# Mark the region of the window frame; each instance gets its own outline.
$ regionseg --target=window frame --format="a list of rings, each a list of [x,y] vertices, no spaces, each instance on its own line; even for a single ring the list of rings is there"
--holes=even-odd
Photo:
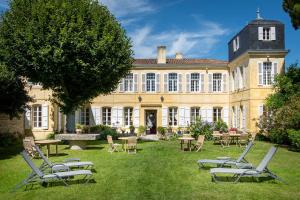
[[[125,77],[123,81],[124,85],[123,88],[124,86],[124,92],[133,92],[134,90],[134,75],[135,74],[131,73],[129,74]]]
[[[223,108],[221,107],[213,107],[213,122],[216,122],[220,120],[224,120],[222,118],[222,112]],[[215,115],[216,112],[216,117]]]
[[[42,111],[42,105],[38,104],[34,105],[32,107],[33,114],[32,115],[32,127],[35,129],[39,129],[43,128],[42,123],[43,118],[42,114],[43,116]]]
[[[146,86],[145,91],[148,92],[156,92],[156,74],[154,73],[146,73],[145,76],[145,88]],[[148,79],[148,74],[150,77],[150,75],[153,77],[149,78]],[[148,91],[148,87],[149,85],[149,89]]]
[[[178,107],[169,107],[168,110],[168,125],[172,127],[177,127],[178,125]]]
[[[103,107],[102,110],[102,124],[107,126],[111,126],[112,116],[112,108],[110,107]]]
[[[124,126],[128,127],[132,125],[133,125],[133,108],[131,107],[124,107],[124,120],[123,118],[124,122]]]
[[[89,122],[90,118],[90,109],[87,107],[82,107],[84,108],[80,108],[80,124],[83,125],[87,126],[90,125],[90,120]]]
[[[179,90],[178,86],[179,80],[178,73],[168,73],[168,92],[178,92],[178,88]],[[174,75],[174,77],[171,76]],[[176,74],[176,79],[175,77]]]
[[[213,73],[212,76],[212,92],[213,92],[217,93],[222,92],[223,76],[223,74],[221,73]],[[220,78],[218,79],[215,78],[216,75],[220,75]]]
[[[201,77],[200,73],[191,73],[190,76],[190,92],[200,92],[201,81]],[[198,78],[193,78],[193,74],[195,77],[197,74]]]
[[[191,107],[190,110],[190,122],[191,124],[195,123],[197,118],[200,117],[201,117],[201,108],[199,107]]]

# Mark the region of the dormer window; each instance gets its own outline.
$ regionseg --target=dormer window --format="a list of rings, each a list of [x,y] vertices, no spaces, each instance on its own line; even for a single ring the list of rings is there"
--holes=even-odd
[[[275,27],[258,27],[258,36],[259,40],[268,41],[276,40],[276,36]]]
[[[234,52],[238,50],[240,46],[239,43],[239,36],[237,36],[233,41],[233,50]]]

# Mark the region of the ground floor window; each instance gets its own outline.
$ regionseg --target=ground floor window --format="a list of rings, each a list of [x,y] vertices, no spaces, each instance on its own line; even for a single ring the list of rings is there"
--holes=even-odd
[[[80,124],[85,125],[89,125],[89,116],[90,118],[89,114],[90,110],[89,108],[81,108],[80,113]]]
[[[129,107],[125,108],[124,109],[124,122],[125,126],[128,126],[133,125],[132,115],[133,111],[133,108]]]
[[[220,107],[216,108],[213,108],[213,122],[216,122],[222,119],[221,116],[222,108],[218,108]]]
[[[103,125],[109,125],[107,126],[111,125],[111,108],[109,107],[105,107],[103,108],[102,109],[102,121]]]
[[[192,107],[191,109],[191,113],[190,113],[191,115],[191,119],[190,120],[192,124],[196,122],[196,119],[200,117],[200,107]]]
[[[42,106],[40,105],[37,105],[33,106],[33,127],[37,128],[41,128],[42,126]]]
[[[169,109],[169,126],[177,126],[178,121],[177,116],[177,107],[172,107],[170,108]]]

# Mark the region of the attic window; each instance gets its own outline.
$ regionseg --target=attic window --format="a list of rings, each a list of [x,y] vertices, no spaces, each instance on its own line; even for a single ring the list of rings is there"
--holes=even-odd
[[[276,34],[275,27],[258,27],[258,36],[259,40],[268,41],[276,40]]]
[[[233,51],[236,52],[239,48],[240,47],[239,42],[239,36],[237,36],[233,41]]]

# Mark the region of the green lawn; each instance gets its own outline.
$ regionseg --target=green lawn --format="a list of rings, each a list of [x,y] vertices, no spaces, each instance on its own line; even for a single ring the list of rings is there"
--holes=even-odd
[[[202,152],[184,152],[180,150],[178,141],[160,141],[158,142],[149,142],[139,143],[139,152],[135,155],[129,155],[123,152],[111,154],[107,152],[107,145],[104,143],[91,145],[89,149],[82,151],[74,151],[70,150],[64,145],[59,145],[59,151],[66,154],[57,157],[53,156],[49,158],[53,161],[58,161],[68,157],[78,157],[82,160],[88,160],[94,162],[95,166],[94,179],[95,182],[86,185],[74,183],[69,187],[65,187],[61,185],[50,187],[37,186],[32,190],[25,192],[23,188],[14,193],[9,192],[17,183],[26,177],[26,176],[31,171],[19,155],[4,158],[1,155],[0,166],[0,199],[4,200],[13,199],[129,199],[200,199],[300,199],[300,153],[292,152],[284,148],[280,148],[268,167],[283,179],[288,182],[288,185],[272,180],[260,182],[245,182],[236,184],[228,183],[221,183],[217,184],[212,182],[208,169],[203,170],[199,170],[196,161],[202,158],[214,158],[217,156],[228,156],[237,157],[244,150],[233,145],[229,148],[223,149],[219,145],[214,145],[210,142],[206,142]],[[254,146],[246,158],[253,163],[257,165],[272,144],[261,142],[256,142]],[[35,163],[40,164],[41,160],[36,159]]]

